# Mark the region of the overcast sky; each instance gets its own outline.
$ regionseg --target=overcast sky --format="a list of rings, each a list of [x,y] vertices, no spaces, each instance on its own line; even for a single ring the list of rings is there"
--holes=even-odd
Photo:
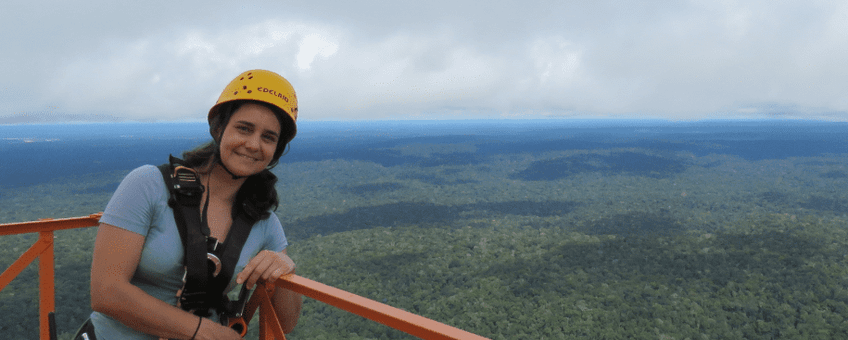
[[[848,1],[496,1],[368,1],[228,1],[218,4],[208,1],[34,1],[4,3],[0,16],[0,124],[28,122],[202,120],[226,84],[243,70],[265,68],[283,75],[295,86],[300,102],[300,116],[303,120],[604,117],[685,119],[786,117],[848,121]]]

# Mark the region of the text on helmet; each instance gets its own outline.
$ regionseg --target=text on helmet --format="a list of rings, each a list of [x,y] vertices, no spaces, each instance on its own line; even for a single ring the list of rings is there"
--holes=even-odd
[[[286,102],[290,102],[289,101],[288,97],[282,94],[275,91],[275,90],[262,87],[257,87],[257,91],[268,93],[279,98],[280,98]]]

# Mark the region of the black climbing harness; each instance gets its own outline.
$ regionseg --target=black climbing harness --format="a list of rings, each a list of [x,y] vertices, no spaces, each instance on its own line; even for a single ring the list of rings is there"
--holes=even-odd
[[[170,192],[169,205],[174,210],[174,217],[184,248],[184,257],[185,271],[183,277],[184,286],[178,293],[179,307],[202,317],[210,316],[212,310],[218,311],[221,323],[226,325],[228,319],[240,317],[249,294],[244,285],[237,301],[228,301],[225,291],[233,276],[241,251],[255,221],[239,212],[234,213],[231,226],[224,244],[211,236],[206,215],[208,204],[208,196],[201,215],[200,205],[205,187],[201,184],[199,175],[194,169],[187,167],[182,160],[169,155],[169,162],[158,167]]]

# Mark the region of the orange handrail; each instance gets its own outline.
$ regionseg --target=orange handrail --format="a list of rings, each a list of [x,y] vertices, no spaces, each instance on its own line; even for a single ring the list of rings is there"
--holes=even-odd
[[[473,340],[488,339],[478,335],[381,303],[293,274],[283,276],[275,282],[275,286],[287,289],[407,333],[425,339],[450,340],[468,339]],[[4,224],[0,224],[0,236],[18,234],[39,232],[39,239],[0,275],[0,292],[34,260],[39,257],[39,312],[40,340],[50,340],[49,314],[55,311],[54,282],[54,262],[53,231],[97,226],[102,213],[82,217],[59,219],[46,219],[28,222]],[[260,311],[260,340],[286,340],[267,291],[275,288],[263,285],[257,289],[247,307],[249,311],[246,315],[251,315],[257,307]]]
[[[336,288],[293,274],[283,276],[275,282],[276,286],[282,287],[358,315],[423,339],[452,340],[466,339],[471,340],[482,340],[486,338],[385,304]]]
[[[0,224],[0,236],[18,234],[40,232],[50,232],[60,230],[81,228],[97,226],[102,213],[96,213],[88,216],[80,217],[55,219],[49,218],[26,222]]]

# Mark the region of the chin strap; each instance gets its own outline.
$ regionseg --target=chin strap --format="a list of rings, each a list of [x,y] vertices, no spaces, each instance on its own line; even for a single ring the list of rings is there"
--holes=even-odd
[[[222,161],[219,156],[217,162],[227,173],[231,175],[233,180],[235,180],[247,177],[248,176],[239,176],[230,171]]]
[[[247,177],[248,176],[240,176],[235,174],[227,168],[225,164],[223,163],[220,151],[220,145],[216,144],[218,147],[216,150],[215,155],[215,159],[217,164],[218,164],[231,176],[233,180],[235,180]]]

